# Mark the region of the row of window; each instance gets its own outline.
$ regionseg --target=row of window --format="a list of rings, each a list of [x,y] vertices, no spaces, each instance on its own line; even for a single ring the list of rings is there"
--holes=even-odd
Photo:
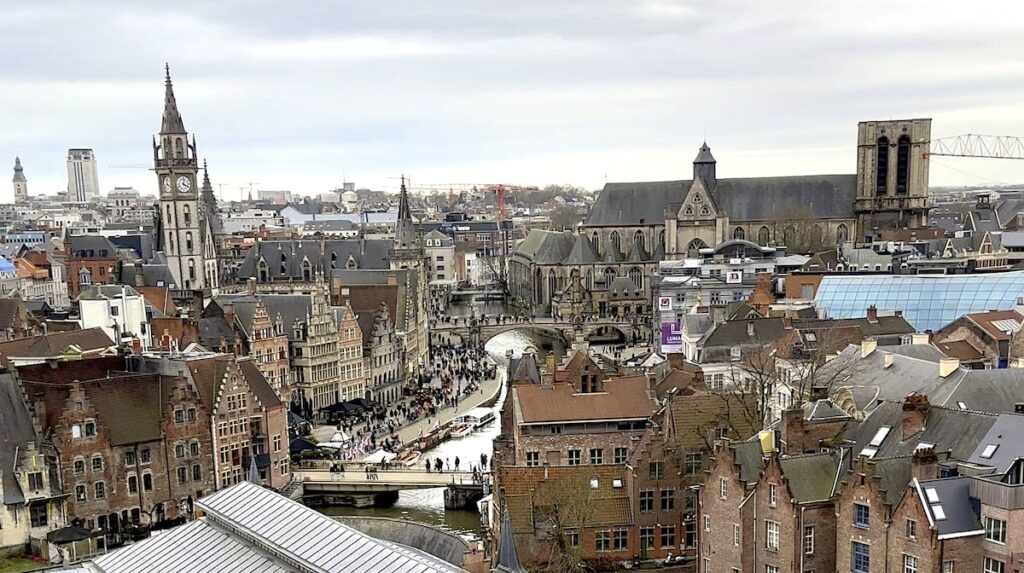
[[[639,492],[639,509],[641,513],[648,513],[654,511],[655,493],[653,489],[646,489]],[[661,511],[671,511],[675,509],[676,490],[672,489],[660,489],[660,507]]]

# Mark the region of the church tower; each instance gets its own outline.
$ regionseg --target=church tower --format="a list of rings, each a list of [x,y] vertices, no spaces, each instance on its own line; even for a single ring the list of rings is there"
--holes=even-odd
[[[14,198],[16,203],[24,204],[28,200],[27,181],[21,164],[20,157],[16,157],[14,167],[13,188],[14,186]]]
[[[195,139],[190,142],[177,107],[168,66],[166,70],[164,108],[160,133],[153,145],[154,161],[159,187],[161,226],[160,244],[179,289],[198,290],[217,286],[208,279],[205,261],[205,251],[212,240],[205,240],[202,231],[205,220],[202,215],[197,178],[198,168]]]
[[[860,122],[858,126],[858,137],[855,212],[857,220],[857,235],[854,241],[869,241],[880,235],[881,231],[889,229],[912,229],[928,227],[928,185],[931,118],[916,119]]]

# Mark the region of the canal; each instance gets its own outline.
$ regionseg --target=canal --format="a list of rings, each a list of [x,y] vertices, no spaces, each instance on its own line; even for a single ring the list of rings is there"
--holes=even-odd
[[[444,506],[444,488],[402,491],[395,505],[385,508],[324,507],[320,510],[329,515],[346,516],[350,515],[382,517],[411,520],[440,527],[467,537],[476,537],[480,530],[480,515],[473,511],[445,511]],[[528,349],[535,350],[542,365],[546,355],[553,352],[560,356],[564,355],[566,349],[560,342],[525,331],[511,331],[496,336],[486,343],[485,350],[498,365],[499,374],[504,382],[508,362],[507,354],[510,349],[516,357]],[[446,442],[423,454],[429,458],[453,459],[457,456],[463,464],[479,463],[481,453],[491,457],[493,440],[500,432],[500,423],[496,415],[495,420],[480,430],[462,438]],[[479,317],[482,312],[494,315],[503,311],[501,303],[474,303],[476,313]],[[449,309],[450,316],[468,316],[472,310],[467,306],[453,307]],[[494,408],[499,410],[506,397],[507,388],[503,382],[500,399]]]

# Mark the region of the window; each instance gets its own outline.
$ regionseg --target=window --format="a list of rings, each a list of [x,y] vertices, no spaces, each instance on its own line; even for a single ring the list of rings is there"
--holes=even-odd
[[[273,439],[273,448],[274,452],[280,452],[282,447],[281,434],[276,434]]]
[[[779,571],[778,566],[772,565],[766,565],[765,568],[765,573],[779,573]]]
[[[30,504],[30,518],[32,527],[43,527],[48,524],[47,503]]]
[[[916,520],[906,519],[906,536],[912,539],[916,538]]]
[[[660,493],[661,501],[661,511],[671,511],[674,509],[675,493],[675,489],[662,489]]]
[[[614,450],[614,454],[613,463],[618,464],[622,464],[627,462],[628,454],[628,448],[624,447],[616,447]]]
[[[570,547],[579,547],[580,540],[579,536],[579,532],[574,530],[570,530],[565,533],[567,542]]]
[[[639,499],[640,513],[644,513],[653,511],[654,495],[654,491],[650,489],[645,490],[640,490]]]
[[[181,458],[185,456],[185,446],[181,443],[177,443],[175,446],[175,458]]]
[[[152,474],[148,473],[144,473],[142,477],[143,477],[143,491],[153,491],[153,485]]]
[[[140,451],[140,460],[142,464],[146,464],[150,463],[150,450],[147,448],[145,448]]]
[[[805,555],[811,555],[814,553],[815,541],[815,529],[814,525],[804,526],[803,548]]]
[[[92,437],[96,435],[96,427],[95,422],[91,421],[86,421],[84,425],[84,435],[87,437]]]
[[[948,561],[944,561],[942,565],[942,573],[954,573],[954,561],[950,560]]]
[[[777,485],[773,484],[769,484],[769,506],[774,507],[776,506],[778,497],[777,492]]]
[[[84,460],[76,459],[73,464],[74,472],[77,475],[82,475],[85,471],[85,464]]]
[[[869,545],[854,541],[851,547],[851,567],[853,572],[858,573],[869,573],[870,569],[870,560]]]
[[[661,544],[662,548],[669,548],[674,547],[676,540],[676,530],[675,526],[661,526]]]
[[[575,449],[573,450],[568,450],[567,455],[568,465],[581,465],[581,450]]]
[[[590,464],[603,464],[603,449],[599,448],[591,448],[590,451]]]
[[[719,495],[721,499],[727,499],[728,493],[728,480],[725,478],[720,478],[720,482]]]
[[[903,573],[918,573],[918,558],[914,556],[905,554],[903,557]]]
[[[137,493],[138,489],[138,478],[134,475],[129,475],[127,479],[128,492],[131,494]]]
[[[187,420],[190,421],[196,421],[197,417],[197,412],[195,408],[189,408],[187,411]]]
[[[190,455],[195,456],[199,455],[200,450],[200,446],[198,442],[194,441],[190,443]]]
[[[985,533],[985,538],[990,541],[1001,544],[1005,544],[1006,540],[1006,523],[1005,521],[989,517],[984,517]]]
[[[649,475],[650,479],[661,479],[663,476],[663,463],[659,461],[651,461],[649,464]]]
[[[910,154],[910,146],[911,148],[910,138],[906,135],[901,135],[898,140],[897,147],[896,189],[896,194],[903,194],[907,193],[908,189]]]
[[[984,562],[983,573],[1005,573],[1005,563],[989,557],[985,557]]]
[[[176,424],[184,423],[184,418],[185,414],[183,409],[178,408],[174,410],[174,419]]]
[[[596,551],[603,552],[610,550],[611,532],[609,531],[599,531],[595,533],[595,545]]]
[[[685,457],[685,471],[686,475],[696,475],[700,473],[702,465],[701,460],[701,455],[698,453],[688,453]]]
[[[766,548],[770,550],[779,550],[779,538],[780,534],[779,527],[779,523],[777,522],[766,520]]]
[[[35,491],[39,491],[44,489],[44,483],[43,476],[42,472],[33,472],[28,474],[28,486],[30,490]]]
[[[114,306],[113,305],[110,309],[111,316],[118,316],[118,307]]]
[[[711,530],[711,520],[710,516],[705,515],[704,518],[704,528],[705,532],[710,532]]]
[[[94,483],[94,495],[96,500],[101,500],[105,499],[106,495],[105,487],[105,483],[101,481]]]
[[[854,513],[853,522],[856,527],[866,528],[869,527],[870,519],[870,510],[868,506],[864,504],[854,503]]]
[[[623,551],[627,549],[628,531],[627,529],[616,529],[613,533],[613,549],[617,551]]]
[[[178,482],[180,484],[184,484],[188,482],[188,471],[187,467],[182,466],[177,468],[176,470]]]
[[[654,548],[655,532],[654,527],[640,527],[640,545],[641,549],[649,549]]]
[[[76,501],[85,502],[87,497],[87,493],[86,486],[80,484],[75,486],[76,497]]]
[[[738,524],[734,524],[733,531],[733,544],[738,547],[740,544],[740,527]]]
[[[92,471],[102,471],[103,467],[103,461],[102,457],[98,456],[94,456],[91,461]]]
[[[134,451],[126,451],[125,454],[125,461],[126,465],[130,466],[134,466],[136,463],[136,457]]]
[[[539,466],[539,452],[535,451],[526,452],[526,463],[527,467],[534,467]]]
[[[889,141],[887,137],[881,137],[877,140],[876,151],[876,195],[885,195],[888,190],[889,152]]]

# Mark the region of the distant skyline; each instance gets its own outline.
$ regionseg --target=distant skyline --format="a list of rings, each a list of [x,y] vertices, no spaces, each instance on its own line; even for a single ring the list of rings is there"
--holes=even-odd
[[[933,138],[968,133],[1024,135],[1024,40],[1018,30],[1024,8],[1015,2],[875,2],[630,1],[413,2],[245,1],[156,3],[98,0],[85,4],[54,0],[9,5],[0,24],[0,73],[5,89],[0,92],[0,202],[13,201],[12,178],[15,155],[21,156],[31,194],[51,194],[66,187],[66,149],[81,146],[95,150],[102,193],[123,185],[154,195],[151,142],[162,112],[163,64],[169,61],[180,111],[225,199],[238,199],[250,186],[314,195],[353,181],[359,186],[394,192],[403,173],[416,185],[452,183],[574,184],[597,190],[607,181],[682,179],[690,176],[691,162],[705,138],[713,150],[721,177],[855,172],[856,123],[862,120],[915,117],[933,117]],[[1024,182],[1024,161],[932,158],[931,186]]]

